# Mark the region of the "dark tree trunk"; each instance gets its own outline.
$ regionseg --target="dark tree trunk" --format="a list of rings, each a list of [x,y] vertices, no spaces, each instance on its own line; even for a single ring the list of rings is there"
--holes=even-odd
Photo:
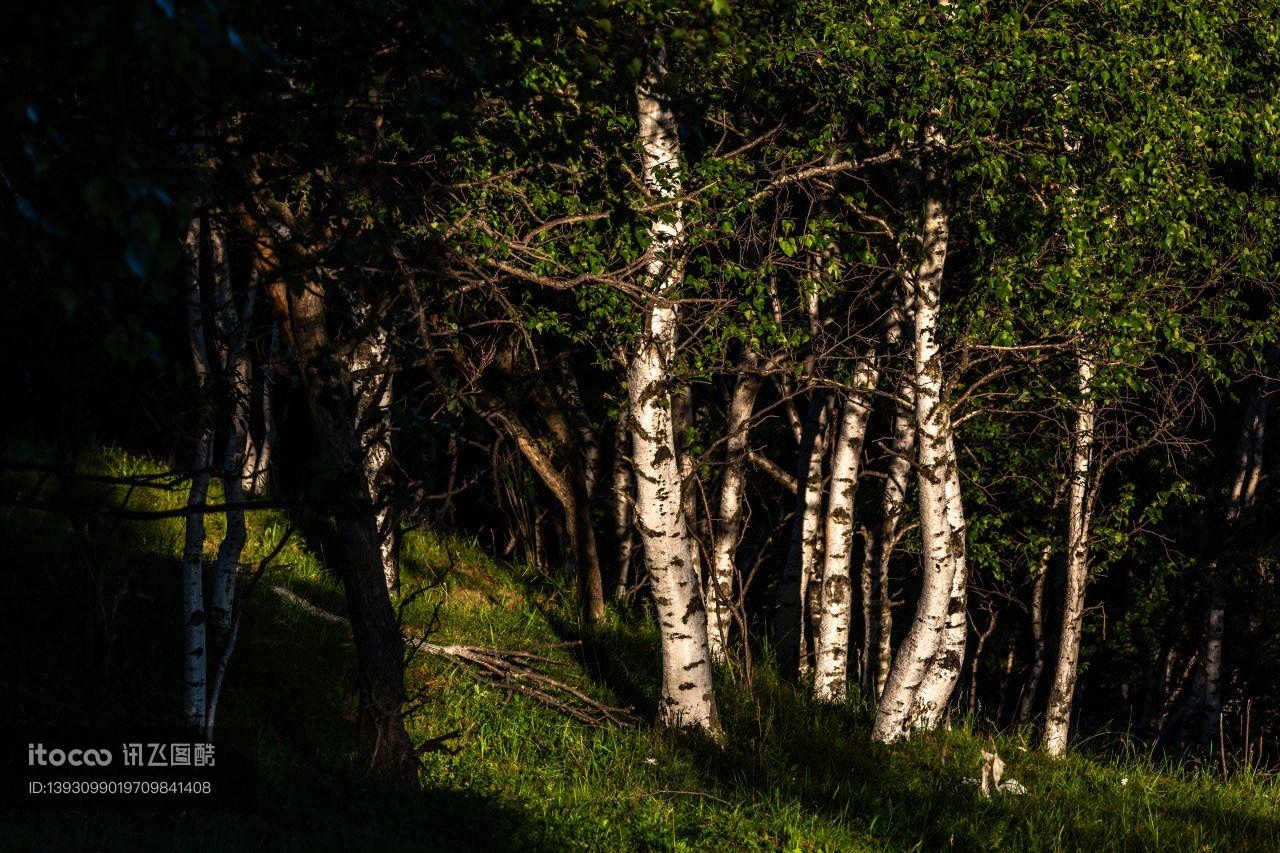
[[[336,358],[327,332],[324,290],[319,284],[309,284],[303,292],[289,295],[290,328],[296,356],[300,359],[317,445],[323,463],[340,485],[341,505],[334,512],[338,538],[337,567],[342,580],[355,643],[359,674],[358,755],[361,766],[373,777],[395,784],[408,785],[417,780],[418,763],[401,715],[405,699],[403,645],[400,626],[387,591],[374,506],[364,477],[364,458],[353,382],[340,359]]]

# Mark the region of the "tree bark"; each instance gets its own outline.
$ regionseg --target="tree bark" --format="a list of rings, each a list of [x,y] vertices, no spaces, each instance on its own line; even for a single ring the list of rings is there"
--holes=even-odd
[[[212,222],[209,235],[213,270],[213,314],[225,397],[226,429],[225,451],[219,473],[227,504],[239,504],[244,500],[245,450],[248,435],[251,367],[245,351],[257,293],[257,276],[252,276],[242,314],[236,311],[223,229],[220,223]],[[225,512],[225,535],[219,547],[212,588],[212,601],[208,613],[213,637],[219,642],[226,642],[231,627],[237,570],[247,537],[244,509],[236,508]]]
[[[549,458],[535,469],[560,500],[566,519],[566,529],[572,551],[581,611],[587,624],[597,624],[605,617],[605,608],[602,575],[591,509],[595,478],[594,471],[598,449],[581,401],[573,395],[562,395],[559,401],[543,384],[537,384],[534,393],[543,417],[559,447],[560,467],[556,467]],[[520,446],[527,456],[538,449],[531,441]],[[554,477],[557,482],[553,487],[548,477]],[[568,414],[561,403],[568,403]],[[572,374],[566,370],[565,374],[572,380]]]
[[[393,394],[391,353],[388,335],[376,318],[364,317],[363,322],[373,323],[372,328],[360,330],[361,339],[351,351],[347,365],[348,372],[351,377],[362,456],[361,471],[375,514],[375,526],[380,562],[387,590],[394,595],[399,589],[399,570],[396,545],[398,520],[391,496],[392,433],[390,416]]]
[[[587,499],[595,498],[600,461],[600,442],[582,399],[576,376],[568,363],[561,363],[561,372],[563,383],[559,391],[567,406],[574,429],[576,441],[581,457],[581,475]]]
[[[192,511],[185,519],[182,596],[184,631],[184,669],[183,712],[191,726],[202,729],[205,725],[207,684],[206,626],[203,585],[203,551],[205,539],[204,514]],[[187,315],[189,343],[199,390],[206,391],[211,370],[204,324],[200,284],[200,217],[195,217],[190,224],[185,239],[188,266],[187,285]],[[193,474],[186,505],[196,510],[206,502],[213,451],[213,431],[202,415],[197,424],[192,462]]]
[[[336,358],[326,325],[326,299],[322,284],[310,281],[300,292],[287,294],[291,336],[301,366],[320,456],[328,471],[340,482],[345,501],[334,511],[338,537],[337,566],[344,587],[358,663],[358,759],[365,770],[375,777],[394,784],[413,784],[419,767],[401,715],[405,699],[403,645],[400,627],[388,593],[376,510],[369,489],[356,383],[341,359]]]
[[[651,196],[675,202],[649,225],[650,255],[645,282],[649,295],[643,307],[643,327],[633,345],[627,374],[634,463],[637,486],[636,521],[642,536],[645,562],[650,574],[661,639],[662,661],[662,690],[656,723],[659,728],[700,730],[717,739],[722,739],[713,688],[706,615],[686,516],[671,410],[671,361],[674,355],[684,227],[678,199],[681,192],[678,123],[664,92],[666,68],[664,49],[656,47],[636,91],[644,184]]]
[[[806,606],[809,595],[808,585],[811,569],[818,561],[821,548],[821,521],[823,478],[827,425],[830,409],[829,400],[824,393],[818,392],[811,403],[804,422],[802,441],[799,453],[797,505],[788,556],[778,590],[774,629],[779,669],[785,675],[802,676],[808,672],[808,615]]]
[[[978,711],[978,690],[977,679],[982,655],[987,641],[994,632],[997,625],[997,610],[989,604],[986,608],[989,619],[987,627],[978,634],[972,658],[970,662],[967,705],[969,715],[976,718]]]
[[[1068,494],[1067,578],[1059,648],[1047,706],[1043,746],[1048,755],[1060,755],[1065,751],[1076,684],[1085,598],[1089,567],[1089,532],[1092,510],[1091,503],[1092,457],[1096,403],[1093,394],[1094,362],[1090,354],[1079,353],[1077,363],[1078,401],[1072,446],[1072,473]]]
[[[634,501],[634,491],[631,465],[628,459],[628,432],[620,421],[616,429],[613,468],[613,504],[614,542],[616,566],[613,594],[614,599],[624,599],[628,594],[633,545],[632,512]]]
[[[914,385],[910,376],[904,373],[899,385],[893,420],[893,438],[882,503],[880,526],[872,538],[872,548],[868,560],[870,573],[869,606],[870,621],[866,657],[868,672],[864,682],[877,698],[883,693],[892,661],[892,603],[889,585],[892,555],[903,533],[909,483],[916,440],[914,411],[915,401]]]
[[[504,425],[505,431],[513,437],[519,450],[539,478],[556,498],[562,509],[565,520],[566,533],[573,553],[580,605],[587,624],[595,624],[602,620],[605,614],[602,582],[597,548],[590,511],[590,500],[586,492],[584,480],[574,463],[569,463],[563,471],[540,447],[529,431],[514,414],[496,413],[495,417]],[[565,455],[572,453],[572,448],[565,448]]]
[[[923,200],[920,237],[924,258],[908,278],[914,322],[914,384],[916,393],[917,459],[920,522],[924,559],[922,588],[913,623],[895,659],[878,705],[872,738],[887,743],[905,737],[912,728],[934,728],[943,713],[961,669],[967,628],[965,618],[966,565],[965,560],[965,526],[950,407],[944,396],[944,379],[938,335],[942,282],[949,232],[940,154],[944,139],[930,126],[924,134],[928,150],[922,156],[919,180]]]
[[[714,527],[712,567],[708,585],[707,606],[708,632],[713,659],[721,663],[726,659],[729,635],[735,599],[737,577],[736,554],[742,526],[742,508],[745,482],[744,471],[748,453],[749,424],[761,380],[756,353],[748,351],[745,355],[735,385],[728,411],[726,461],[720,489],[718,513]]]
[[[1019,705],[1017,720],[1018,724],[1024,724],[1030,720],[1046,662],[1047,648],[1044,631],[1043,604],[1046,581],[1053,554],[1053,542],[1047,542],[1043,548],[1038,562],[1034,581],[1030,606],[1030,617],[1033,640],[1033,657],[1031,669]],[[1055,511],[1058,503],[1055,499],[1054,506]]]
[[[832,462],[831,483],[825,520],[825,542],[818,628],[815,634],[814,696],[822,701],[835,702],[844,701],[848,679],[852,594],[851,567],[855,529],[855,502],[864,441],[872,410],[873,396],[879,377],[877,354],[873,351],[859,359],[842,405],[839,433]]]
[[[515,441],[522,455],[559,504],[564,516],[564,530],[570,543],[582,617],[591,626],[604,619],[604,585],[600,571],[600,559],[591,518],[591,500],[584,466],[570,421],[545,387],[535,387],[534,398],[559,448],[559,465],[540,445],[515,411],[503,411],[502,403],[488,393],[483,393],[490,410],[484,416],[499,424]]]

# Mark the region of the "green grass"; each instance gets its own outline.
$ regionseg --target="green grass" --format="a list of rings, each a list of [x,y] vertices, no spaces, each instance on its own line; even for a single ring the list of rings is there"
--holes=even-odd
[[[1024,733],[991,734],[963,724],[890,749],[868,743],[869,712],[856,697],[840,708],[816,706],[761,664],[749,694],[739,682],[724,681],[719,700],[729,746],[671,740],[641,728],[591,728],[526,698],[506,695],[444,660],[419,656],[409,670],[410,690],[423,699],[408,720],[418,741],[457,731],[449,752],[425,754],[422,791],[391,793],[361,781],[348,770],[354,743],[353,654],[346,631],[273,594],[269,586],[285,586],[320,607],[342,613],[341,588],[323,560],[330,527],[315,518],[302,520],[248,608],[220,713],[221,723],[253,733],[260,765],[255,809],[225,814],[0,814],[1,845],[23,850],[840,850],[1280,850],[1280,786],[1275,777],[1158,766],[1139,752],[1110,749],[1054,761],[1028,748]],[[76,538],[64,518],[18,510],[2,510],[0,527],[8,552],[1,590],[0,718],[6,723],[172,723],[178,720],[181,638],[177,622],[182,522],[97,522]],[[433,641],[536,650],[556,660],[556,673],[605,702],[634,705],[647,720],[657,688],[657,635],[645,617],[614,613],[595,633],[582,633],[566,585],[526,567],[497,564],[473,543],[416,530],[403,541],[404,589],[428,589],[404,606],[406,621],[420,631],[439,618]],[[994,745],[1029,793],[985,798],[964,779],[978,776],[980,752]],[[253,517],[247,563],[268,553],[290,523],[278,512]],[[105,451],[91,462],[99,471],[146,471],[146,461]],[[109,654],[87,614],[100,598],[113,605]],[[153,509],[181,504],[183,494],[147,492],[131,496],[130,506]],[[215,552],[221,524],[210,518],[209,557]]]

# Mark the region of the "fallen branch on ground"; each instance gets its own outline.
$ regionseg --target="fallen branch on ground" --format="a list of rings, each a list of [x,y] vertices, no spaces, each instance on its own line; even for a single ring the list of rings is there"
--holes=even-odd
[[[463,645],[439,645],[415,636],[413,632],[406,629],[405,639],[421,651],[456,663],[473,678],[491,684],[499,689],[525,696],[589,725],[603,727],[611,724],[626,728],[634,727],[638,721],[632,709],[611,706],[593,699],[583,691],[534,668],[534,664],[565,666],[565,662],[532,652]],[[272,590],[281,597],[312,615],[329,622],[350,625],[346,618],[322,609],[284,587],[272,586]]]

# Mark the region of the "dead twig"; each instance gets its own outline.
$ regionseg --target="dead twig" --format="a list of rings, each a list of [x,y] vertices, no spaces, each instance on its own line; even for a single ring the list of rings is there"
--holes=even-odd
[[[534,667],[534,663],[546,666],[565,666],[565,662],[530,651],[499,649],[482,646],[444,645],[428,642],[406,627],[406,639],[414,643],[415,649],[453,662],[475,679],[488,683],[501,690],[525,696],[589,725],[603,727],[610,724],[625,728],[635,727],[639,722],[633,709],[612,706],[596,700],[581,690]],[[316,606],[285,587],[273,586],[272,590],[281,597],[316,617],[332,623],[349,624],[347,619]]]

